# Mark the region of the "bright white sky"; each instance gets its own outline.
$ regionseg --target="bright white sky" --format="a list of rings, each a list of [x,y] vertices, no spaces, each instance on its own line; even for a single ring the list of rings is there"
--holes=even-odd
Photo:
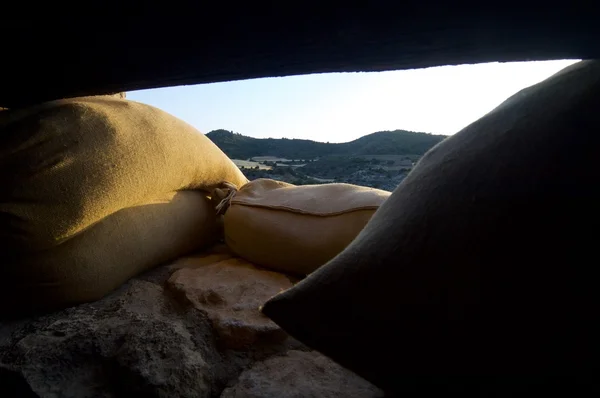
[[[541,81],[576,61],[565,60],[559,61],[508,63],[493,63],[386,72],[322,74],[261,79],[127,92],[127,98],[156,106],[188,122],[204,133],[221,128],[257,138],[302,138],[325,142],[346,142],[377,131],[401,129],[441,134],[453,134],[493,109],[508,97],[521,89]]]

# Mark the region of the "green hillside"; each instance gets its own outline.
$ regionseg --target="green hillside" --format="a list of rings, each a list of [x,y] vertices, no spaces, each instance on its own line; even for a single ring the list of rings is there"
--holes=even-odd
[[[322,143],[309,140],[293,139],[276,139],[272,138],[264,139],[259,139],[233,133],[226,130],[213,130],[206,135],[231,158],[238,159],[247,159],[258,156],[273,156],[290,159],[313,159],[330,155],[347,156],[376,155],[421,155],[434,145],[443,140],[446,136],[400,130],[379,132],[367,135],[353,141],[345,143]]]
[[[399,130],[387,131],[373,133],[347,143],[339,144],[340,148],[340,155],[354,156],[361,155],[422,155],[435,145],[447,137],[445,136]]]

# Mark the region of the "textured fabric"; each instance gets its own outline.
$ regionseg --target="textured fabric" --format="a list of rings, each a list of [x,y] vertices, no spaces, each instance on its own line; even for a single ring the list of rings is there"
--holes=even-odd
[[[210,189],[225,180],[239,187],[247,181],[237,167],[209,139],[187,124],[167,113],[150,106],[109,96],[80,98],[50,102],[22,110],[11,110],[0,113],[0,184],[3,188],[0,194],[0,243],[11,250],[34,251],[48,249],[74,236],[105,217],[121,209],[143,204],[159,195],[186,189]]]
[[[5,303],[14,302],[30,308],[55,307],[100,298],[135,274],[222,238],[222,228],[207,195],[214,187],[226,182],[238,187],[248,181],[231,160],[206,137],[182,121],[156,108],[124,99],[117,95],[68,99],[41,104],[31,108],[1,111],[0,116],[0,251],[3,259],[0,271],[0,283]]]
[[[34,253],[5,256],[3,260],[2,278],[0,284],[0,307],[1,311],[52,309],[99,299],[132,277],[155,266],[216,243],[222,235],[222,229],[216,218],[213,206],[201,191],[182,191],[165,195],[145,204],[123,209],[105,218],[71,239],[55,247]]]
[[[600,137],[600,61],[583,61],[515,95],[493,111],[430,150],[370,220],[358,237],[340,254],[292,288],[270,299],[261,310],[290,334],[388,391],[424,396],[450,390],[466,395],[533,396],[545,395],[561,383],[573,389],[588,388],[597,380],[593,370],[599,353],[599,293],[596,276],[597,252],[597,229],[600,224],[600,169],[597,162]],[[571,375],[578,375],[580,384],[572,383]]]
[[[389,197],[390,193],[382,190],[346,184],[332,184],[297,186],[283,182],[267,179],[257,179],[243,186],[232,198],[224,216],[225,242],[236,254],[256,264],[276,270],[299,275],[306,275],[325,263],[345,248],[359,233],[380,205]]]

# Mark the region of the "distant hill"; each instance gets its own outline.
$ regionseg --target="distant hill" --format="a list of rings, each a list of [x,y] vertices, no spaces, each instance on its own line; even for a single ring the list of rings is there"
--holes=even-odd
[[[232,159],[247,159],[259,156],[273,156],[290,159],[312,159],[332,155],[350,156],[373,155],[423,155],[426,151],[445,138],[446,136],[400,130],[378,132],[367,135],[353,141],[345,143],[325,143],[308,140],[282,138],[278,139],[271,138],[263,139],[252,138],[225,130],[215,130],[205,134]]]

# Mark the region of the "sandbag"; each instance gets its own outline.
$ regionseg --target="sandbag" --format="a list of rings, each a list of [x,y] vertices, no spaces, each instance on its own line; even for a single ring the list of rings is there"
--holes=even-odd
[[[600,224],[600,169],[597,162],[600,143],[600,61],[583,61],[515,95],[499,107],[430,150],[369,221],[356,239],[340,254],[292,288],[270,299],[261,311],[296,338],[396,396],[492,396],[590,395],[592,389],[598,392],[596,364],[600,352],[599,319],[600,290],[597,285],[597,228]]]
[[[23,109],[5,110],[0,113],[0,251],[3,259],[0,271],[0,290],[8,309],[58,307],[98,299],[138,273],[222,238],[222,229],[208,196],[210,190],[224,183],[238,187],[248,181],[230,159],[206,137],[184,122],[154,107],[126,100],[116,94],[54,101]]]
[[[168,194],[142,205],[129,207],[108,216],[78,235],[55,247],[33,253],[4,255],[0,283],[0,313],[58,308],[99,299],[132,277],[155,266],[216,243],[222,235],[222,226],[214,213],[214,208],[205,194],[199,191],[181,191]]]
[[[232,195],[224,214],[224,224],[225,242],[236,254],[256,264],[276,270],[301,275],[308,274],[332,258],[346,247],[359,233],[377,209],[391,195],[387,191],[347,184],[332,184],[297,186],[284,182],[267,179],[258,179],[248,183]]]
[[[111,96],[98,96],[52,101],[24,109],[7,110],[0,113],[0,235],[0,250],[31,252],[49,249],[71,238],[107,216],[127,207],[142,205],[160,195],[182,190],[204,189],[208,191],[224,181],[239,187],[248,181],[228,157],[206,137],[191,126],[169,114],[151,106]]]

